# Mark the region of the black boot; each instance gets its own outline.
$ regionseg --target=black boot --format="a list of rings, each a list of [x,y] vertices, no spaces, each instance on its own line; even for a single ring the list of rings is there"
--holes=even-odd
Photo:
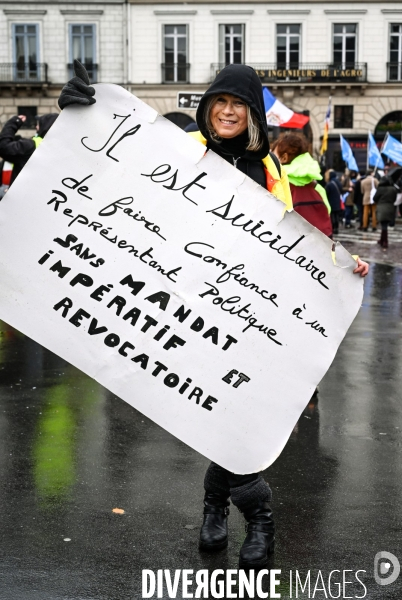
[[[199,549],[212,552],[220,550],[226,547],[228,543],[227,520],[229,513],[229,502],[228,498],[221,494],[212,492],[206,492],[204,499],[204,519],[200,534]]]
[[[244,513],[247,523],[246,527],[247,535],[240,551],[239,568],[244,569],[259,569],[267,566],[268,557],[274,550],[275,539],[274,534],[274,523],[272,515],[272,511],[268,502],[261,502],[260,504]]]

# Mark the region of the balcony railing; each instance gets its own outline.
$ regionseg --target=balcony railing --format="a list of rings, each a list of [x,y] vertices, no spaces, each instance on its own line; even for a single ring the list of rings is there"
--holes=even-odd
[[[190,73],[190,64],[186,63],[172,63],[168,64],[161,64],[162,74],[162,83],[189,83],[190,79],[189,75]]]
[[[402,81],[402,63],[392,63],[388,62],[387,65],[387,81]]]
[[[92,63],[81,63],[84,65],[89,77],[90,81],[90,83],[97,83],[98,79],[98,64]],[[68,79],[70,79],[75,76],[74,75],[74,71],[73,64],[69,64],[67,65],[68,69]]]
[[[48,83],[48,65],[45,63],[33,63],[35,62],[23,63],[19,62],[17,63],[0,63],[0,83],[16,83],[29,84]]]
[[[342,64],[314,63],[303,63],[284,65],[276,63],[271,64],[248,64],[254,69],[263,83],[284,83],[289,82],[312,83],[334,82],[345,83],[356,82],[361,83],[367,81],[367,63]],[[211,65],[211,81],[215,76],[226,65],[216,63]]]

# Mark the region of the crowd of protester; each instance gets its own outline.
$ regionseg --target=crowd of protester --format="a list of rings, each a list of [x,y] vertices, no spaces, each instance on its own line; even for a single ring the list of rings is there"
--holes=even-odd
[[[402,167],[393,167],[385,166],[384,170],[368,169],[363,175],[347,169],[340,175],[329,169],[325,174],[325,180],[336,182],[340,193],[340,206],[338,214],[332,223],[340,224],[346,229],[354,229],[365,232],[370,231],[375,232],[380,228],[381,234],[378,242],[384,249],[388,249],[388,230],[395,228],[396,218],[402,215],[401,211],[402,189]],[[339,228],[334,226],[333,234],[339,233]]]
[[[397,216],[401,216],[402,198],[402,167],[393,167],[385,166],[384,170],[368,169],[363,175],[347,169],[341,174],[333,169],[329,169],[322,173],[319,163],[313,159],[308,150],[308,140],[303,134],[293,131],[288,131],[279,135],[278,139],[271,146],[288,175],[292,197],[294,210],[300,214],[308,221],[331,238],[339,233],[341,228],[376,232],[379,226],[381,233],[378,242],[384,250],[388,248],[388,229],[394,229]]]

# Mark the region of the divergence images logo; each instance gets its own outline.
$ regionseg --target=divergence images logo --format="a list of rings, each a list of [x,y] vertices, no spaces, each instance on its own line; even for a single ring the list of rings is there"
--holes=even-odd
[[[392,584],[398,577],[400,573],[400,564],[398,558],[390,552],[382,551],[377,553],[374,559],[374,575],[376,583],[383,586]]]

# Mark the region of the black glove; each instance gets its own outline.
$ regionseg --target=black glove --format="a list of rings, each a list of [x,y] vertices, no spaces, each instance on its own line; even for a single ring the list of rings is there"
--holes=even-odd
[[[76,59],[74,61],[74,71],[75,75],[62,89],[58,102],[60,108],[63,109],[68,106],[73,104],[84,105],[90,105],[95,103],[96,101],[94,97],[95,93],[95,89],[88,84],[90,83],[88,74],[84,66]]]

